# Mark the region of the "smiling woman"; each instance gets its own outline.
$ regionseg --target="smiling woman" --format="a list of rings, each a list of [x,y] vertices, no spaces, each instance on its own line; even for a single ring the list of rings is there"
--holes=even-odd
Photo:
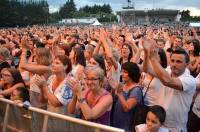
[[[75,93],[69,105],[68,106],[68,112],[73,114],[75,113],[75,109],[80,110],[81,114],[81,118],[87,120],[98,123],[106,125],[110,125],[110,114],[113,101],[112,98],[111,94],[103,88],[103,84],[104,76],[105,78],[104,72],[100,67],[96,66],[91,66],[86,68],[86,76],[85,80],[86,82],[86,86],[81,86],[80,84],[81,83],[76,80],[69,80],[68,82],[69,84],[72,88],[73,92]],[[82,92],[83,88],[84,87],[84,92],[83,90]]]
[[[3,91],[0,92],[0,95],[3,95],[5,98],[10,99],[10,97],[12,93],[15,89],[19,87],[23,87],[25,86],[24,82],[20,73],[17,69],[13,68],[5,68],[1,70],[1,78],[2,78],[0,82],[0,87]]]
[[[138,84],[141,74],[139,68],[136,63],[129,62],[125,62],[127,63],[122,64],[122,69],[121,73],[122,75],[123,85],[120,86],[120,84],[116,89],[115,94],[116,94],[118,98],[114,108],[114,113],[113,126],[119,128],[125,129],[126,131],[130,131],[131,127],[131,119],[134,118],[134,113],[133,113],[136,107],[136,105],[141,103],[142,97],[142,90],[140,86]]]

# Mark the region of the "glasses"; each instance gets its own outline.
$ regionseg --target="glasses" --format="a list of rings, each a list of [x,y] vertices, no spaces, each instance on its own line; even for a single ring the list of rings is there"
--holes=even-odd
[[[4,77],[11,77],[13,75],[2,73],[1,72],[1,76]]]
[[[99,78],[85,78],[86,81],[95,81],[99,80]]]

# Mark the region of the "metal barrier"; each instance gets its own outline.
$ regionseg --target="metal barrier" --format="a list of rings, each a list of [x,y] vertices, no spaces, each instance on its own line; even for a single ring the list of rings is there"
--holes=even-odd
[[[15,104],[13,101],[1,98],[0,99],[0,129],[2,129],[2,132],[14,131],[19,132],[48,132],[53,132],[57,131],[62,132],[60,131],[67,132],[76,132],[80,131],[89,132],[119,132],[124,132],[124,130],[104,125],[99,124],[68,116],[51,112],[37,108],[33,107],[27,107],[26,105],[20,104]],[[40,119],[38,118],[37,117],[35,121],[33,121],[34,114],[41,118]]]

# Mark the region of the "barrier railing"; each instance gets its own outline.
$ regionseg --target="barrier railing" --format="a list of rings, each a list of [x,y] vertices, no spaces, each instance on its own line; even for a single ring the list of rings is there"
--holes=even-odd
[[[13,101],[1,98],[0,99],[0,121],[2,132],[7,132],[8,130],[15,131],[20,131],[24,132],[33,131],[40,131],[44,132],[55,131],[51,128],[58,126],[65,123],[66,127],[61,127],[62,131],[69,132],[84,131],[93,132],[91,131],[98,132],[108,132],[106,131],[113,132],[124,132],[124,130],[104,125],[91,122],[79,119],[73,117],[55,113],[51,112],[41,109],[33,107],[27,107],[26,105],[22,104],[15,104]],[[37,120],[38,118],[34,121],[36,124],[33,124],[33,114],[41,115],[40,116],[40,120]],[[50,120],[54,120],[54,123],[50,122]],[[35,125],[39,124],[39,126]],[[59,121],[61,122],[56,122]]]

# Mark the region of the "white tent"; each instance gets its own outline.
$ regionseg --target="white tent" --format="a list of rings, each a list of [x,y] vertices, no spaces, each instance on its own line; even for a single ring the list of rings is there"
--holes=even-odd
[[[95,20],[95,22],[91,25],[98,26],[103,25],[97,20]]]
[[[200,27],[200,22],[196,23],[190,23],[190,25],[188,26],[195,27]]]

